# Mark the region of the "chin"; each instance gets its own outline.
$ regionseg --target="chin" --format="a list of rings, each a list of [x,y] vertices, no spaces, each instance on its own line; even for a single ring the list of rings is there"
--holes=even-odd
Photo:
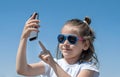
[[[64,53],[64,55],[63,53],[64,58],[71,58],[71,54]]]

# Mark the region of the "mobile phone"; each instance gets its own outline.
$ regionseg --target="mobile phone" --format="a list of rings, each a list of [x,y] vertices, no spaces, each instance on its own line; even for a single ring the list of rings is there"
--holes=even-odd
[[[30,33],[29,40],[31,41],[36,40],[38,36],[38,32],[33,31]],[[37,13],[35,13],[34,19],[39,19],[39,14]]]

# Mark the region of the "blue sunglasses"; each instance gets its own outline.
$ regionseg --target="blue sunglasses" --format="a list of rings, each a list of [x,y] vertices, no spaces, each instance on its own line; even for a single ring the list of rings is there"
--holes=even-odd
[[[66,39],[67,40],[69,40],[67,41],[71,44],[76,44],[78,40],[82,41],[84,39],[82,37],[78,37],[72,34],[65,35],[63,34],[59,34],[57,38],[59,43],[64,43]]]

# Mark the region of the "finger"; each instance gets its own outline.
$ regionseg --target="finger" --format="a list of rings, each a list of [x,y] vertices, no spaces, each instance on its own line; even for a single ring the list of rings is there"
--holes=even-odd
[[[25,30],[30,33],[30,32],[35,31],[35,32],[39,32],[39,30],[35,28],[29,28]]]
[[[34,28],[29,28],[25,30],[24,33],[26,37],[29,37],[31,32],[33,31],[38,32],[39,32],[39,30]]]
[[[32,23],[36,23],[39,24],[40,22],[40,20],[33,19],[31,20],[30,20],[26,23],[28,24]]]
[[[29,23],[31,24],[26,24],[25,29],[30,28],[39,28],[40,26],[38,24],[34,23]]]
[[[47,50],[43,44],[42,45],[41,41],[39,41],[39,44],[43,51],[43,52],[47,52]]]
[[[48,57],[50,56],[46,55],[39,55],[39,58],[45,62],[49,61],[48,60]]]

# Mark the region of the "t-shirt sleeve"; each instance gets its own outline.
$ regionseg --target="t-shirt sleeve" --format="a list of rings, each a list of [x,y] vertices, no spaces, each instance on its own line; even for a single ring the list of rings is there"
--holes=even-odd
[[[50,71],[50,66],[46,63],[43,61],[42,62],[44,65],[45,69],[45,73],[42,75],[47,75],[48,71]]]
[[[43,61],[42,62],[44,65],[45,69],[45,73],[41,75],[45,75],[44,76],[46,75],[49,76],[50,74],[51,68],[52,70],[51,66]],[[55,62],[56,61],[58,60],[54,58]]]
[[[95,63],[87,62],[89,63],[85,62],[87,63],[82,63],[81,66],[81,70],[86,70],[84,69],[89,70],[95,71],[94,76],[94,77],[98,77],[99,75],[99,70],[97,66],[98,65],[93,64]]]

